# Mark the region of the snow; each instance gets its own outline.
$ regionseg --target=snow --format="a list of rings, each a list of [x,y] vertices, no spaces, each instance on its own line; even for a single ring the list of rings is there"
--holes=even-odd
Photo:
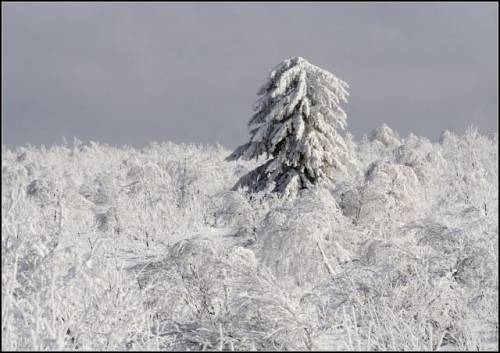
[[[347,102],[347,84],[330,73],[310,63],[302,57],[294,57],[283,61],[271,71],[267,83],[258,91],[260,96],[254,106],[255,112],[248,124],[251,136],[250,142],[240,146],[229,156],[227,160],[259,158],[263,154],[271,158],[264,168],[257,168],[241,178],[233,188],[244,187],[257,192],[268,188],[287,196],[295,196],[300,189],[309,188],[325,179],[333,181],[335,172],[347,173],[347,166],[352,167],[343,138],[336,130],[346,128],[346,114],[339,105],[342,102]]]
[[[359,141],[346,137],[346,150],[357,167],[335,182],[321,184],[287,199],[265,191],[250,194],[230,187],[259,164],[251,161],[225,162],[229,151],[221,146],[178,145],[171,143],[153,144],[141,150],[78,142],[64,146],[2,148],[2,350],[197,350],[497,350],[498,344],[498,137],[485,137],[473,129],[460,136],[447,132],[438,144],[414,135],[402,138],[385,126]]]

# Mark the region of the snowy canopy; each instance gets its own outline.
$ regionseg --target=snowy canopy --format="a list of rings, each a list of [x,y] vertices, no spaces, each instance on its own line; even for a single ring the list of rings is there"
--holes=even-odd
[[[345,129],[347,115],[340,106],[340,102],[347,102],[348,84],[326,71],[312,64],[300,57],[293,57],[282,62],[270,72],[268,81],[258,91],[259,98],[254,105],[254,113],[248,124],[251,137],[249,142],[239,147],[229,156],[228,160],[257,158],[263,155],[270,159],[263,165],[241,179],[237,186],[247,186],[254,191],[259,191],[270,187],[279,192],[288,193],[317,184],[320,180],[333,179],[335,171],[345,173],[349,160],[344,139],[335,129]]]

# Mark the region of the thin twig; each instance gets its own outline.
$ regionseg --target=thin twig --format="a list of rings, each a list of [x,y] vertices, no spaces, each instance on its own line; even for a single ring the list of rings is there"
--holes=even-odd
[[[322,259],[332,280],[335,280],[335,274],[327,259],[325,254],[318,240],[317,242],[317,246],[322,256]]]

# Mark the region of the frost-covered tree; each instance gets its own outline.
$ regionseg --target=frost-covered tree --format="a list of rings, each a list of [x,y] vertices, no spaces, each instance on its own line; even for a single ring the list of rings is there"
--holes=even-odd
[[[248,186],[251,191],[260,191],[269,188],[276,192],[292,194],[301,189],[307,188],[324,180],[333,180],[336,172],[346,173],[346,166],[351,164],[344,139],[337,130],[346,128],[346,114],[340,106],[340,102],[347,102],[348,84],[326,71],[312,64],[300,57],[293,57],[282,62],[272,70],[267,81],[258,92],[259,97],[254,106],[254,113],[248,124],[251,137],[249,142],[237,148],[227,159],[232,160],[240,158],[248,160],[265,155],[268,159],[264,164],[241,178],[235,187]]]

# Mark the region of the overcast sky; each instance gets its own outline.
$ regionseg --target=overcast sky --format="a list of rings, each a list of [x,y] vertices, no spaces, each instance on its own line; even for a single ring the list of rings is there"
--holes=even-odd
[[[71,142],[73,137],[117,145],[143,146],[150,141],[213,143],[218,142],[230,148],[247,141],[249,137],[246,126],[256,94],[272,67],[290,56],[301,56],[341,78],[350,84],[350,101],[344,106],[348,116],[348,130],[358,138],[385,122],[404,137],[411,132],[436,140],[443,129],[460,132],[473,123],[484,133],[498,132],[498,3],[173,3],[8,3],[2,2],[2,143],[10,147],[25,144],[61,144],[63,135]]]

